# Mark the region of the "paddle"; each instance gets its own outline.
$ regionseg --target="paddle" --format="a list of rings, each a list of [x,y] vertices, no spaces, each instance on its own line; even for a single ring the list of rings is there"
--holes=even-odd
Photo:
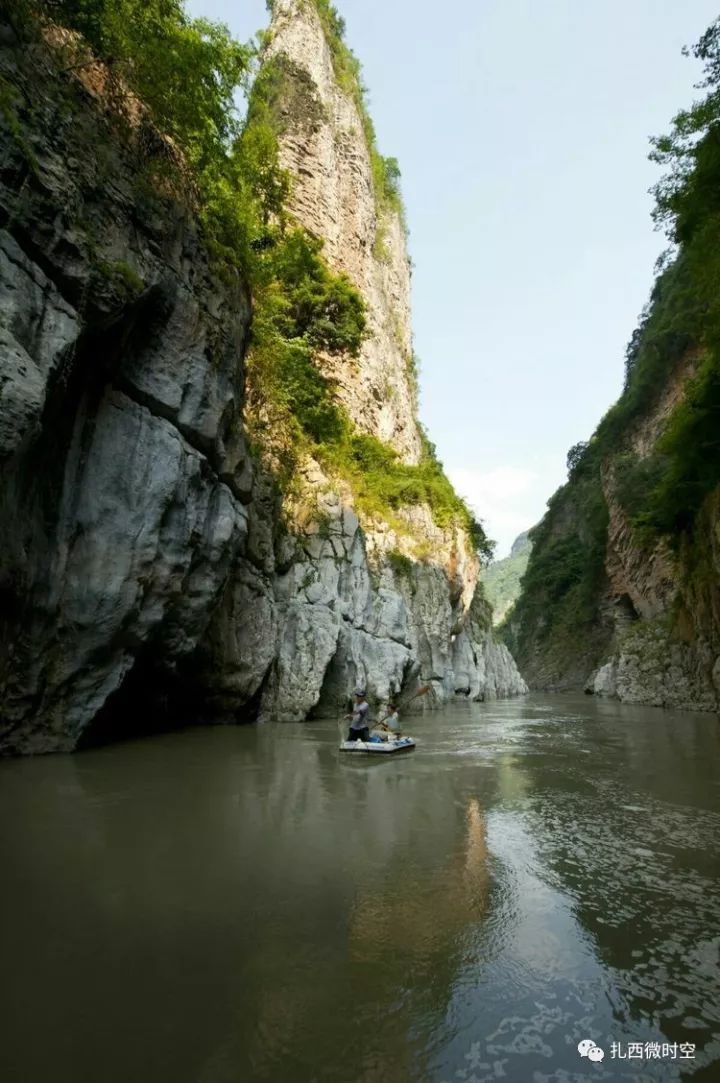
[[[404,705],[403,709],[415,699],[424,696],[433,691],[431,683],[419,688]],[[380,727],[387,732],[390,732],[389,727],[385,725],[385,720],[390,717],[391,711],[373,725]],[[342,718],[338,718],[338,729],[340,730],[344,721],[350,716],[346,715]],[[342,701],[338,701],[338,708],[340,711]]]

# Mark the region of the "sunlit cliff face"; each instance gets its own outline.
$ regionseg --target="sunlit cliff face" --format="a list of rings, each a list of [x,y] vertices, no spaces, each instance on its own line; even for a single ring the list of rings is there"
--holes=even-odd
[[[325,240],[324,253],[332,269],[345,272],[362,293],[367,305],[368,333],[356,365],[327,358],[328,374],[337,380],[337,394],[358,428],[394,446],[405,462],[417,463],[421,449],[416,417],[415,391],[409,374],[412,351],[410,296],[410,269],[403,227],[398,214],[390,209],[378,210],[374,187],[372,165],[362,119],[352,95],[340,84],[333,67],[333,57],[314,4],[285,0],[275,3],[267,58],[282,57],[293,65],[286,78],[303,89],[287,97],[291,104],[281,114],[280,147],[282,163],[294,177],[289,210],[309,231]]]

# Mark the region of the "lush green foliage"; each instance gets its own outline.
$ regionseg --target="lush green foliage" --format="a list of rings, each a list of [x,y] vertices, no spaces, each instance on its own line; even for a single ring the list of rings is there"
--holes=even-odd
[[[574,613],[578,618],[592,616],[598,577],[602,572],[607,528],[607,511],[603,495],[597,458],[589,455],[575,471],[572,482],[558,491],[550,500],[546,517],[529,533],[533,546],[523,584],[524,593],[535,596],[547,619],[551,619],[554,605],[573,596],[566,616]]]
[[[666,465],[664,458],[654,453],[641,459],[632,453],[624,453],[613,458],[614,493],[623,510],[631,520],[640,514],[647,506],[649,498],[663,475]]]
[[[655,187],[656,204],[655,217],[667,230],[673,240],[684,245],[704,228],[709,218],[716,218],[720,213],[720,194],[716,180],[720,172],[720,142],[718,138],[718,125],[720,121],[720,19],[716,19],[692,50],[684,50],[704,62],[704,78],[698,88],[708,92],[689,109],[681,111],[675,116],[671,133],[652,140],[653,148],[652,159],[670,169]]]
[[[444,527],[455,523],[466,530],[475,549],[487,560],[492,556],[492,545],[465,503],[456,494],[436,456],[435,448],[425,437],[420,464],[405,465],[392,448],[375,437],[357,431],[335,397],[333,381],[321,372],[315,360],[317,345],[327,353],[355,353],[359,347],[365,319],[357,296],[348,282],[330,275],[319,260],[319,250],[303,231],[297,231],[266,254],[266,272],[255,317],[254,342],[248,362],[251,393],[250,429],[271,427],[271,440],[282,450],[276,465],[283,488],[289,486],[301,455],[310,453],[332,474],[341,475],[351,486],[358,508],[371,518],[394,520],[401,507],[427,503],[437,524]],[[326,335],[325,303],[304,305],[309,294],[315,302],[324,289],[324,298],[344,298],[345,308],[330,335]],[[347,333],[339,338],[336,327],[347,327]]]
[[[79,9],[81,15],[74,22],[100,54],[121,62],[121,73],[149,106],[159,127],[176,139],[199,175],[230,146],[239,133],[239,121],[233,97],[247,75],[251,56],[250,49],[234,40],[225,26],[202,19],[189,19],[178,0],[107,0],[94,6],[90,0],[57,0],[62,9]],[[93,7],[101,8],[101,18],[85,18],[82,13]]]
[[[303,338],[311,348],[336,353],[346,353],[354,357],[358,355],[365,331],[365,307],[362,298],[345,276],[331,273],[321,257],[322,241],[298,228],[279,237],[269,254],[268,262],[274,282],[282,283],[282,294],[275,309],[275,326],[282,336],[288,340]]]
[[[658,456],[651,460],[658,479],[651,487],[643,508],[636,513],[635,521],[640,528],[677,537],[678,533],[691,527],[704,499],[720,482],[720,367],[715,352],[707,355],[696,377],[691,383],[683,400],[674,410],[658,446]]]
[[[107,62],[111,93],[114,85],[120,103],[127,87],[142,100],[158,130],[170,136],[187,164],[196,195],[196,205],[209,247],[223,267],[239,267],[251,279],[255,268],[253,249],[271,218],[280,215],[290,184],[286,173],[279,167],[276,136],[269,122],[243,127],[235,101],[246,90],[253,70],[254,46],[239,44],[223,25],[187,16],[182,0],[40,0],[32,7],[82,34],[69,67],[81,68],[94,55]],[[178,161],[164,162],[159,156],[146,164],[150,174],[177,170]]]
[[[547,610],[563,598],[570,589],[581,582],[585,570],[586,554],[585,549],[578,535],[573,533],[568,536],[560,536],[552,539],[542,548],[541,557],[526,571],[526,586],[529,593],[537,589],[542,593]]]
[[[345,277],[331,274],[321,257],[322,242],[297,228],[274,235],[271,242],[257,253],[256,298],[252,348],[249,359],[249,375],[254,408],[262,425],[271,420],[276,436],[285,435],[288,446],[295,446],[296,454],[285,458],[286,482],[306,441],[317,446],[343,444],[350,437],[350,423],[345,413],[334,399],[332,382],[320,370],[314,360],[318,350],[357,356],[365,329],[364,304],[359,294]]]
[[[654,139],[652,158],[670,169],[655,188],[657,222],[665,227],[676,250],[666,260],[626,351],[626,380],[623,394],[601,422],[591,442],[581,454],[597,460],[617,454],[631,425],[651,408],[680,362],[694,356],[700,363],[698,374],[673,412],[653,454],[647,460],[630,462],[633,457],[623,452],[615,467],[619,498],[638,533],[638,540],[651,545],[660,533],[677,542],[682,532],[690,528],[705,497],[720,482],[720,441],[718,437],[720,366],[720,19],[709,28],[692,51],[705,65],[704,97],[689,109],[676,115],[670,134]]]
[[[622,396],[601,421],[594,438],[608,452],[613,451],[632,423],[649,409],[663,388],[676,365],[690,350],[696,347],[701,337],[704,307],[696,289],[688,261],[682,253],[656,280],[651,296],[626,351],[626,383]]]
[[[404,506],[426,503],[431,508],[435,522],[442,527],[458,524],[466,530],[475,549],[485,561],[491,559],[493,548],[482,527],[462,499],[456,494],[437,457],[434,445],[425,437],[421,459],[417,465],[403,464],[393,449],[370,435],[354,433],[349,439],[334,446],[317,449],[320,459],[339,472],[351,482],[360,508],[372,516],[387,518]]]
[[[239,133],[239,119],[234,104],[234,95],[249,70],[251,50],[233,39],[226,27],[206,20],[188,18],[180,0],[46,0],[45,9],[58,21],[79,31],[98,56],[109,59],[122,77],[151,109],[158,126],[176,139],[195,168],[202,171],[212,159],[225,150]]]
[[[188,16],[180,0],[24,0],[25,15],[45,14],[80,34],[67,68],[81,68],[97,57],[105,62],[118,95],[118,121],[128,88],[143,102],[158,131],[169,135],[182,156],[170,162],[171,169],[184,162],[191,178],[194,203],[218,268],[232,274],[239,267],[252,286],[254,307],[253,338],[248,364],[249,422],[256,445],[273,445],[279,483],[290,485],[295,466],[307,452],[351,483],[359,508],[379,517],[391,515],[404,505],[428,502],[439,525],[462,525],[480,552],[488,557],[492,550],[483,530],[453,490],[428,440],[418,466],[405,466],[391,448],[374,438],[357,432],[335,396],[333,380],[322,370],[321,356],[357,357],[365,331],[365,306],[361,296],[346,277],[331,273],[322,257],[322,242],[288,222],[285,210],[291,180],[278,163],[279,105],[290,88],[305,111],[318,109],[312,93],[286,58],[275,58],[263,66],[253,84],[244,123],[236,107],[237,93],[249,91],[255,48],[237,43],[224,26]],[[401,210],[398,162],[379,156],[365,102],[358,62],[343,41],[343,22],[327,0],[307,0],[316,4],[333,56],[337,76],[358,105],[371,155],[378,211]],[[99,267],[120,293],[132,294],[142,287],[122,263]]]
[[[683,400],[675,407],[647,471],[652,480],[633,517],[642,535],[650,539],[659,532],[677,540],[681,533],[691,527],[705,497],[720,483],[720,19],[714,22],[691,51],[704,63],[703,98],[676,116],[670,134],[654,140],[653,158],[670,169],[656,187],[656,220],[664,225],[672,241],[679,245],[679,255],[671,270],[659,278],[656,288],[667,286],[667,273],[673,276],[668,296],[655,296],[639,341],[638,358],[632,367],[628,389],[632,391],[642,373],[641,359],[654,323],[664,322],[666,351],[672,360],[695,346],[702,359],[696,378],[692,381]]]
[[[656,221],[667,229],[673,248],[662,262],[649,302],[627,347],[625,389],[587,444],[576,445],[568,455],[569,482],[551,498],[546,516],[531,534],[533,547],[520,598],[503,631],[520,664],[543,671],[543,678],[572,670],[581,674],[596,665],[612,631],[599,607],[603,584],[608,514],[602,490],[603,470],[641,545],[655,546],[659,535],[690,546],[695,560],[710,536],[705,499],[720,483],[720,19],[712,25],[693,51],[705,63],[704,97],[689,110],[677,114],[670,134],[653,141],[653,158],[670,169],[656,187]],[[651,412],[675,375],[686,381],[683,395],[672,411],[656,444],[643,458],[631,449],[628,437],[634,425]],[[687,383],[687,372],[696,365],[696,376]],[[703,529],[694,528],[705,517]]]
[[[357,432],[334,395],[334,383],[318,368],[317,353],[357,356],[365,326],[363,302],[348,280],[323,269],[320,243],[299,230],[289,231],[268,231],[267,241],[258,257],[254,342],[250,358],[250,377],[258,418],[271,419],[275,440],[284,450],[276,465],[282,485],[289,485],[299,456],[309,452],[329,471],[349,481],[359,510],[377,518],[392,518],[404,506],[427,502],[438,525],[460,524],[483,559],[489,559],[493,549],[482,527],[455,492],[438,461],[434,446],[424,438],[422,461],[414,467],[402,463],[393,449],[374,437]],[[344,42],[344,23],[328,0],[307,0],[316,4],[332,54],[336,77],[358,106],[370,150],[378,211],[402,210],[397,161],[379,156],[363,93],[359,63]],[[279,105],[291,93],[302,116],[318,107],[303,90],[301,73],[289,69],[287,60],[278,56],[263,67],[251,94],[245,136],[255,129],[279,131]],[[416,358],[408,358],[408,377],[414,390],[417,380]]]
[[[486,595],[494,610],[494,623],[501,623],[521,593],[521,582],[526,570],[532,545],[527,535],[522,535],[516,542],[510,555],[504,559],[492,562],[483,574],[483,584]]]
[[[528,533],[533,546],[523,578],[520,597],[502,625],[501,632],[520,665],[521,670],[536,663],[536,644],[540,635],[550,654],[557,654],[556,676],[575,659],[582,659],[597,635],[602,622],[598,607],[604,571],[608,516],[600,476],[601,458],[592,442],[574,465],[569,482],[555,493],[548,503],[548,510],[542,521]],[[581,660],[577,668],[584,668]]]

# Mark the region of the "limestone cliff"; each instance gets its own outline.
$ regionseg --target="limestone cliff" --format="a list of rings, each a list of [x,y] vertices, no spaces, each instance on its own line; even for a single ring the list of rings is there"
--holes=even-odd
[[[277,61],[284,75],[284,90],[278,105],[282,161],[294,178],[289,204],[292,214],[308,229],[325,240],[324,253],[331,266],[346,273],[362,293],[367,305],[369,331],[356,365],[339,364],[329,370],[337,381],[338,396],[358,427],[394,446],[406,462],[418,462],[420,451],[414,387],[411,377],[412,341],[410,306],[410,270],[403,223],[398,209],[379,206],[365,124],[355,95],[338,81],[331,46],[314,0],[275,0],[265,63]]]
[[[147,187],[147,156],[160,153],[175,164],[173,146],[146,125],[141,108],[121,136],[109,116],[98,71],[69,69],[50,40],[23,49],[10,26],[0,34],[0,76],[13,90],[12,110],[3,110],[0,210],[0,749],[12,753],[72,749],[83,743],[190,721],[305,718],[311,712],[335,713],[355,683],[366,683],[374,705],[429,682],[435,691],[422,702],[435,706],[457,692],[477,698],[518,693],[525,689],[506,648],[495,643],[477,582],[478,559],[461,527],[438,527],[425,506],[400,509],[396,522],[360,521],[349,488],[308,459],[301,468],[301,496],[294,510],[245,444],[245,355],[253,305],[244,281],[214,272],[188,199]],[[271,50],[283,49],[312,76],[324,118],[312,136],[288,123],[283,152],[296,177],[292,210],[326,240],[328,258],[351,276],[366,296],[371,333],[360,358],[337,371],[338,392],[359,427],[392,443],[408,463],[417,460],[420,444],[409,368],[409,277],[401,224],[390,215],[379,247],[368,156],[347,101],[328,64],[313,5],[277,4]]]
[[[399,509],[393,523],[354,513],[352,493],[339,477],[329,477],[311,460],[301,474],[304,488],[300,520],[294,507],[285,507],[301,540],[276,589],[281,620],[278,657],[265,692],[264,707],[277,717],[298,718],[299,702],[308,710],[331,712],[357,681],[368,685],[372,697],[380,702],[402,688],[431,683],[434,695],[425,704],[439,704],[457,692],[477,698],[523,693],[526,687],[504,645],[494,642],[478,579],[480,564],[463,527],[436,525],[431,509],[423,504]],[[401,212],[379,198],[367,119],[351,79],[337,70],[338,58],[314,0],[276,0],[263,64],[276,67],[281,89],[275,108],[282,161],[294,178],[288,208],[297,221],[324,241],[324,255],[333,269],[345,273],[361,292],[367,307],[368,333],[357,360],[320,358],[324,371],[334,378],[337,396],[357,428],[392,446],[404,462],[417,463],[421,453],[413,369],[410,306],[410,269]],[[308,640],[308,628],[322,631]]]

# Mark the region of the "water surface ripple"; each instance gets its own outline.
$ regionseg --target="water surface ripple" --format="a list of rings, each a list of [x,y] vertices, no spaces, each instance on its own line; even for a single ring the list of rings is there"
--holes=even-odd
[[[720,728],[714,717],[633,708],[582,697],[534,696],[518,701],[457,707],[411,720],[418,751],[382,762],[338,758],[335,722],[185,731],[68,756],[0,763],[0,847],[3,980],[0,984],[0,1078],[6,1083],[276,1083],[404,1083],[583,1083],[587,1080],[720,1080]],[[677,1043],[677,1057],[612,1059],[612,1043]],[[606,1051],[602,1063],[579,1057],[576,1044],[587,1037]]]

